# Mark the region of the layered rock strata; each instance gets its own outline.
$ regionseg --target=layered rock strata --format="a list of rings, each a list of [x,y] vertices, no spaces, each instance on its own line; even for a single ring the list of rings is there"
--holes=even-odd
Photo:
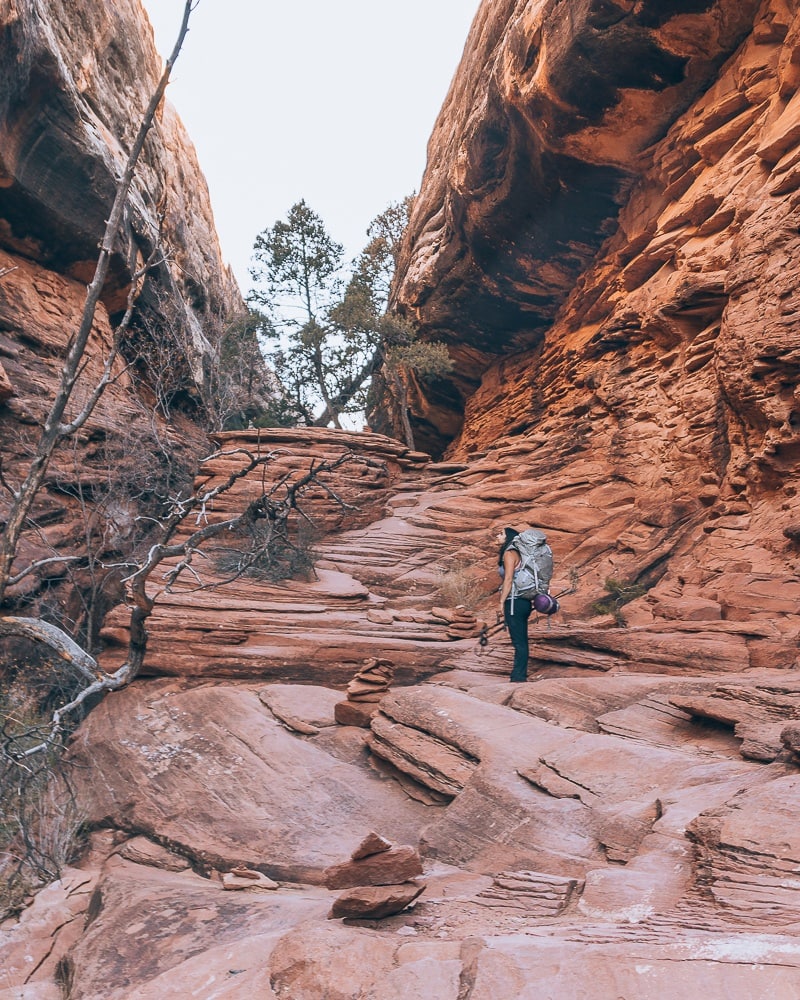
[[[91,824],[102,826],[83,871],[69,870],[18,924],[0,927],[0,957],[9,982],[48,997],[56,967],[68,975],[74,996],[84,998],[171,995],[215,978],[238,1000],[262,982],[294,997],[327,996],[347,969],[349,995],[398,996],[412,984],[433,1000],[455,1000],[464,981],[482,985],[476,995],[503,1000],[532,995],[550,981],[553,995],[614,996],[614,989],[638,999],[697,983],[714,1000],[764,992],[789,996],[797,979],[797,834],[791,815],[798,765],[786,759],[767,764],[741,758],[733,734],[692,720],[684,713],[658,713],[656,698],[714,689],[715,678],[624,675],[545,681],[513,688],[477,671],[463,671],[386,697],[397,728],[434,737],[473,763],[448,806],[422,806],[372,770],[361,751],[362,731],[331,725],[312,734],[278,728],[247,684],[180,685],[174,681],[149,681],[110,696],[91,716],[73,745],[74,760],[92,777],[80,790]],[[225,874],[235,870],[278,881],[266,894],[225,891]],[[392,848],[392,843],[420,844],[426,891],[394,881],[421,870],[414,847]],[[431,743],[414,749],[418,763],[433,773],[438,759]],[[313,688],[308,688],[306,720],[320,717]],[[121,926],[138,928],[120,943],[113,929]],[[356,918],[356,927],[330,922],[329,916]],[[360,845],[341,863],[342,843]],[[26,955],[38,960],[32,974]]]
[[[796,258],[792,219],[796,189],[796,13],[793,5],[766,2],[759,4],[709,4],[687,11],[661,5],[583,4],[567,23],[547,3],[485,4],[431,141],[428,167],[399,271],[396,299],[434,336],[447,336],[458,374],[452,385],[419,386],[420,443],[436,452],[455,435],[453,415],[463,430],[452,456],[483,450],[502,434],[545,435],[554,443],[555,465],[569,468],[581,443],[611,459],[609,473],[645,449],[645,464],[668,476],[685,469],[687,487],[666,485],[673,504],[687,493],[733,523],[793,477],[795,432],[792,266],[777,263]],[[650,89],[642,82],[597,91],[612,100],[597,118],[575,99],[564,100],[563,87],[597,67],[587,54],[637,34],[675,56],[687,45],[695,50],[676,84]],[[514,156],[517,144],[536,149],[570,149],[586,175],[580,184],[563,168],[530,169],[542,156]],[[691,65],[712,66],[721,52],[731,56],[717,78],[693,77]],[[607,218],[591,238],[568,240],[569,225],[590,227],[601,215]],[[503,302],[484,310],[487,289],[501,288]],[[588,179],[602,167],[617,175],[608,185]],[[643,64],[617,49],[618,68]],[[691,103],[677,96],[681,88],[695,86]],[[480,145],[486,134],[496,134],[496,145]],[[619,172],[629,177],[620,194]],[[529,66],[517,55],[532,52]],[[613,190],[618,204],[604,204]]]
[[[497,80],[530,58],[530,94],[562,155],[605,162],[619,145],[631,161],[612,168],[633,178],[616,234],[595,258],[597,215],[587,214],[587,245],[574,247],[574,271],[557,251],[535,272],[544,324],[537,322],[517,270],[503,279],[520,353],[486,370],[447,463],[410,462],[377,485],[368,478],[350,494],[365,512],[355,528],[317,513],[333,532],[318,542],[317,577],[276,587],[238,582],[212,594],[180,589],[156,605],[148,670],[175,677],[145,677],[95,707],[69,750],[94,850],[0,932],[0,958],[9,990],[55,998],[64,982],[75,1000],[125,1000],[216,991],[232,1000],[264,996],[528,1000],[541,997],[703,996],[713,1000],[795,995],[800,975],[798,934],[800,845],[792,808],[798,785],[798,517],[794,455],[794,211],[798,26],[795,4],[647,3],[483,4],[464,63],[492,51]],[[554,593],[563,593],[560,615],[532,621],[529,684],[510,685],[511,648],[505,631],[452,639],[440,589],[446,573],[471,588],[475,621],[494,620],[498,527],[543,527],[555,553]],[[346,871],[365,870],[394,842],[418,852],[427,888],[412,910],[382,917],[380,927],[327,920],[337,891],[323,884],[356,842]],[[451,286],[429,288],[432,332],[444,333],[445,293],[467,316],[458,377],[462,392],[487,366],[480,345],[471,344],[470,276],[481,272],[454,236]],[[366,657],[392,659],[396,675],[367,731],[335,722],[335,703]],[[482,191],[474,183],[463,203],[443,202],[490,272],[504,264],[483,218],[502,218],[502,191],[468,218]],[[248,870],[279,884],[267,893],[225,892],[221,874]],[[430,426],[445,427],[459,401],[451,385],[428,397]],[[548,219],[571,202],[554,189],[530,231],[545,246]],[[331,454],[337,435],[292,440],[286,468],[314,447]],[[484,170],[506,139],[476,134]],[[718,62],[731,53],[717,81],[676,119]],[[613,54],[612,94],[590,70]],[[445,169],[476,163],[468,141]],[[453,90],[446,113],[468,118],[480,100],[457,107]],[[354,885],[346,910],[377,902]],[[420,265],[437,249],[414,236]],[[586,200],[607,201],[609,189],[587,185]],[[691,51],[675,81],[667,72]],[[655,145],[633,163],[639,141]],[[389,447],[374,434],[365,448]]]
[[[387,523],[388,500],[398,495],[411,499],[415,493],[406,491],[409,477],[426,472],[429,458],[377,434],[358,434],[320,429],[271,429],[214,435],[220,454],[202,465],[195,482],[206,489],[224,481],[245,462],[244,453],[270,455],[270,463],[241,480],[203,513],[209,522],[227,518],[267,491],[279,499],[282,487],[324,464],[354,457],[327,473],[297,501],[301,512],[291,518],[292,543],[306,550],[309,560],[307,579],[270,580],[269,573],[236,575],[222,559],[248,540],[231,540],[211,553],[196,570],[159,594],[155,610],[148,623],[149,641],[146,670],[177,675],[264,677],[287,680],[314,680],[345,686],[367,660],[396,663],[396,676],[404,682],[436,669],[443,654],[436,648],[450,641],[448,623],[423,608],[405,610],[403,601],[393,601],[368,586],[378,569],[372,548],[354,552],[357,565],[339,567],[320,557],[332,532],[348,527],[368,538],[370,521],[384,528],[374,544],[386,567],[396,564],[398,555],[423,568],[447,542],[437,534],[431,538],[431,555],[414,550],[414,540],[404,536],[403,524]],[[128,611],[123,605],[109,615],[101,635],[106,645],[102,660],[109,665],[119,660],[128,642]],[[406,583],[397,581],[394,593],[406,593]],[[183,538],[195,527],[191,524],[182,526]],[[429,591],[434,573],[424,573]],[[184,624],[176,630],[176,617]]]
[[[308,512],[320,531],[340,526],[313,545],[318,560],[312,578],[278,582],[242,577],[231,581],[207,559],[199,568],[200,580],[187,578],[160,596],[149,625],[148,671],[189,676],[264,676],[345,686],[368,658],[391,658],[399,684],[455,664],[501,675],[510,669],[508,634],[494,626],[481,642],[477,623],[493,619],[498,582],[494,536],[499,525],[534,523],[545,530],[556,557],[552,592],[561,595],[562,611],[551,619],[532,618],[531,675],[568,669],[680,674],[689,660],[704,672],[734,673],[757,667],[790,668],[797,663],[800,593],[790,541],[780,531],[791,515],[764,507],[743,526],[724,525],[687,499],[682,521],[671,523],[677,506],[662,507],[664,492],[638,495],[628,480],[605,481],[603,461],[584,457],[569,469],[552,470],[553,451],[546,442],[503,440],[465,469],[412,461],[406,468],[391,458],[404,448],[378,435],[352,435],[331,431],[297,431],[293,440],[282,432],[262,432],[261,447],[274,450],[277,462],[265,481],[260,471],[207,516],[222,517],[288,473],[301,474],[313,458],[336,456],[366,444],[382,465],[361,467],[354,478],[344,465],[330,484],[359,509],[345,512],[327,495],[311,498]],[[201,476],[208,486],[227,476],[237,448],[257,446],[256,432],[238,432],[219,440],[232,455]],[[109,617],[104,633],[107,663],[116,661],[127,638],[125,609],[120,607]],[[457,613],[440,605],[442,586],[453,581],[471,590],[476,610]],[[363,525],[342,532],[342,520]]]
[[[152,30],[139,0],[123,0],[112,7],[49,0],[43,5],[25,1],[7,6],[0,20],[5,78],[0,93],[0,169],[3,179],[0,189],[0,246],[10,254],[34,261],[66,282],[86,283],[92,275],[98,245],[132,137],[161,73],[161,61],[155,48]],[[191,142],[169,102],[160,108],[137,171],[104,300],[106,311],[113,316],[123,307],[131,275],[130,258],[141,262],[158,242],[169,248],[168,260],[151,270],[140,307],[184,327],[194,373],[201,379],[210,317],[221,318],[242,304],[234,280],[221,261],[207,188]]]
[[[183,488],[207,444],[204,433],[186,414],[196,414],[224,330],[245,310],[241,294],[220,253],[207,188],[192,145],[172,105],[163,101],[139,160],[108,275],[95,316],[85,362],[65,420],[74,418],[99,380],[115,326],[124,311],[134,274],[158,247],[162,249],[148,269],[110,386],[91,420],[55,455],[20,550],[20,562],[53,559],[8,595],[26,601],[40,592],[62,619],[91,632],[94,623],[83,621],[81,602],[94,603],[93,621],[121,596],[118,580],[100,584],[100,561],[117,562],[141,540],[136,516],[152,512],[151,499]],[[43,418],[54,396],[67,344],[77,329],[115,191],[142,115],[163,69],[140,0],[108,4],[23,0],[0,8],[0,301],[0,430],[4,476],[12,486],[24,479]],[[57,562],[58,555],[82,560],[68,590],[59,586],[73,563]],[[0,524],[7,492],[0,497]]]
[[[798,563],[792,538],[797,517],[793,420],[793,298],[784,286],[787,270],[770,265],[771,253],[791,255],[793,106],[796,21],[785,9],[765,3],[752,35],[717,83],[653,151],[655,170],[635,189],[620,216],[620,229],[593,270],[589,270],[552,328],[540,353],[519,356],[491,369],[467,407],[465,428],[452,456],[476,455],[471,477],[460,479],[470,490],[481,469],[487,473],[475,495],[488,505],[506,496],[520,515],[554,533],[556,547],[590,563],[616,530],[616,540],[606,549],[608,576],[598,576],[595,606],[615,607],[598,590],[603,581],[615,592],[620,618],[637,627],[642,620],[636,607],[704,640],[695,647],[695,661],[708,664],[715,630],[734,631],[738,622],[765,629],[760,640],[740,633],[748,664],[792,663]],[[584,641],[576,655],[599,665],[606,655]],[[787,628],[786,661],[768,633]],[[648,591],[645,601],[624,602],[632,584]],[[779,182],[770,163],[778,151],[785,156]],[[440,511],[447,518],[464,507],[461,499]],[[731,646],[718,662],[736,663]],[[780,317],[768,303],[782,302]],[[647,658],[659,652],[648,642]]]

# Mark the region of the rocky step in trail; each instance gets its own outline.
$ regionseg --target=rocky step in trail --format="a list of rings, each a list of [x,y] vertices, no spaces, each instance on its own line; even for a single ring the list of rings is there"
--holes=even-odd
[[[147,676],[105,699],[82,725],[69,750],[93,842],[89,855],[1,932],[0,956],[11,980],[48,992],[58,968],[76,998],[169,996],[213,982],[230,998],[249,994],[318,998],[345,976],[349,996],[393,996],[420,988],[426,997],[454,1000],[467,982],[472,995],[510,1000],[551,981],[554,995],[649,995],[691,983],[715,998],[766,989],[785,997],[800,978],[799,846],[793,807],[798,791],[800,688],[792,672],[758,665],[762,645],[784,649],[787,622],[657,619],[652,597],[625,611],[637,623],[622,627],[613,615],[581,617],[581,593],[554,624],[533,625],[531,682],[509,685],[510,645],[500,629],[485,648],[452,628],[495,607],[493,527],[517,519],[521,505],[487,490],[491,476],[464,482],[464,471],[432,475],[424,469],[402,471],[370,522],[332,532],[318,544],[317,575],[278,586],[242,580],[198,594],[186,584],[157,603]],[[471,558],[479,583],[476,616],[439,605],[435,575]],[[455,487],[459,490],[462,532],[455,534],[439,514]],[[570,498],[579,518],[590,484]],[[346,862],[364,842],[372,845],[363,862]],[[499,476],[507,460],[500,447],[490,461]],[[558,572],[566,573],[558,546],[563,534],[553,530]],[[369,551],[383,553],[379,573],[369,564]],[[395,864],[383,845],[404,845]],[[341,704],[361,705],[363,712],[340,715]],[[348,870],[347,887],[331,873]]]

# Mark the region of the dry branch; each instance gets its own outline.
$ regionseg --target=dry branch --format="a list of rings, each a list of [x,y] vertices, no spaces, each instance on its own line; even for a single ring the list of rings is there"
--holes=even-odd
[[[267,520],[275,529],[252,555],[256,558],[272,545],[286,542],[286,523],[293,512],[302,515],[302,495],[310,488],[320,489],[344,509],[353,509],[322,479],[348,462],[374,466],[383,464],[372,459],[346,452],[331,462],[312,460],[308,471],[290,482],[286,477],[248,503],[240,513],[221,521],[204,524],[184,539],[174,541],[179,527],[193,514],[203,521],[211,504],[257,468],[267,466],[278,457],[279,452],[253,453],[242,448],[227,452],[216,451],[204,461],[239,455],[244,461],[224,481],[211,489],[198,491],[186,497],[174,497],[170,509],[157,526],[158,540],[152,543],[144,558],[125,579],[130,616],[127,657],[115,672],[108,673],[66,633],[54,625],[36,619],[8,616],[0,617],[0,637],[25,638],[44,645],[61,660],[74,667],[88,684],[69,701],[54,711],[47,727],[36,727],[41,738],[15,755],[21,760],[52,748],[62,742],[67,720],[90,698],[124,687],[137,676],[143,664],[147,645],[146,621],[150,616],[160,593],[169,591],[185,571],[193,572],[190,560],[212,539]],[[165,573],[163,588],[153,591],[148,586],[156,569],[167,559],[179,561]],[[198,589],[209,589],[207,585],[198,581]]]
[[[64,424],[63,418],[83,367],[85,354],[100,299],[113,255],[135,169],[170,78],[171,72],[188,30],[189,17],[196,4],[193,0],[186,0],[181,26],[177,40],[141,120],[137,134],[116,188],[114,200],[100,245],[100,249],[93,278],[88,287],[80,324],[70,340],[56,395],[44,422],[37,447],[22,485],[14,493],[13,501],[0,544],[0,604],[4,599],[21,534],[42,484],[53,454],[59,442],[73,434],[87,419],[98,403],[108,382],[104,375],[90,396],[87,404],[75,420]],[[116,351],[118,344],[112,347],[112,355]]]

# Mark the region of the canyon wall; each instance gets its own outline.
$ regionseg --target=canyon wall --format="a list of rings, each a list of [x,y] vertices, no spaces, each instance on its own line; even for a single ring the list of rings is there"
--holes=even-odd
[[[396,304],[429,336],[447,341],[456,366],[454,380],[416,387],[418,444],[437,453],[464,430],[453,454],[479,449],[504,432],[520,433],[549,416],[584,409],[582,424],[596,415],[595,391],[580,380],[607,381],[609,364],[660,379],[680,344],[697,354],[688,374],[706,388],[733,425],[743,421],[750,437],[783,427],[792,407],[755,403],[773,395],[774,381],[793,377],[791,365],[778,375],[762,357],[754,377],[729,339],[733,327],[747,344],[754,341],[742,324],[758,322],[760,345],[747,351],[774,357],[772,338],[785,341],[788,303],[774,255],[792,255],[794,101],[798,77],[795,4],[700,0],[692,3],[556,2],[484,2],[429,144],[428,162],[399,263],[395,289]],[[629,407],[638,392],[627,383],[619,388]],[[650,363],[634,358],[635,345],[653,354]],[[774,297],[782,305],[764,315],[764,304]],[[710,361],[700,377],[701,356]]]
[[[0,432],[3,440],[3,471],[10,484],[21,481],[41,420],[54,395],[66,346],[79,325],[88,283],[93,276],[100,241],[131,144],[163,68],[140,0],[113,3],[13,0],[0,6]],[[69,447],[58,452],[34,513],[39,528],[24,539],[20,554],[29,560],[81,551],[87,531],[104,530],[103,554],[122,554],[133,541],[136,516],[148,498],[191,477],[198,453],[208,446],[195,418],[221,333],[245,310],[237,284],[221,257],[206,184],[193,147],[172,105],[162,100],[138,164],[108,275],[95,316],[87,358],[68,417],[75,414],[100,375],[114,328],[125,308],[134,273],[160,247],[148,270],[112,381],[97,411]],[[36,592],[44,580],[32,576],[10,596]],[[52,563],[43,574],[61,578],[65,564]],[[61,608],[68,619],[78,613]]]
[[[798,577],[800,417],[797,389],[800,310],[796,274],[800,172],[800,16],[796,3],[768,0],[758,4],[484,3],[429,146],[429,163],[405,243],[395,291],[397,302],[429,335],[447,339],[458,373],[448,384],[416,385],[418,440],[489,473],[495,495],[517,496],[517,518],[555,532],[557,550],[570,553],[584,575],[591,564],[617,584],[644,588],[657,615],[681,616],[690,601],[711,601],[725,620],[772,617],[795,636],[798,620],[792,603]],[[628,79],[643,66],[635,38],[663,54],[646,62],[652,69],[678,58],[683,70],[673,79]],[[615,553],[591,539],[616,520]],[[567,519],[562,500],[579,498],[587,518]],[[488,133],[504,136],[493,157],[480,158]],[[486,310],[487,287],[511,306]],[[517,467],[498,472],[498,455]],[[510,156],[523,136],[526,156]],[[578,239],[570,227],[590,226]],[[609,503],[609,492],[628,496]]]
[[[351,442],[332,432],[280,439],[293,462],[346,445],[383,454],[389,475],[358,487],[374,519],[320,541],[315,578],[278,587],[249,579],[202,596],[186,581],[157,605],[147,669],[159,675],[106,700],[79,731],[71,751],[78,765],[102,776],[86,794],[97,850],[35,914],[48,927],[66,901],[93,914],[89,929],[59,943],[74,996],[102,997],[112,968],[117,998],[217,984],[230,997],[265,995],[492,1000],[576,996],[641,999],[700,990],[711,999],[796,993],[799,838],[791,805],[798,785],[798,522],[794,405],[793,157],[771,169],[768,160],[800,135],[778,81],[792,76],[791,25],[768,7],[719,77],[651,151],[653,166],[631,185],[610,238],[587,262],[547,327],[505,358],[477,369],[468,283],[439,304],[464,338],[450,337],[459,391],[465,392],[463,423],[443,462],[419,466],[375,434]],[[531,624],[530,684],[508,685],[512,650],[497,624],[494,537],[498,526],[531,523],[544,528],[554,549],[562,614]],[[385,918],[337,921],[324,875],[374,830],[420,847],[424,890],[413,908]],[[375,703],[364,729],[339,722],[333,703],[365,657],[390,656],[398,684]],[[459,575],[474,584],[475,628],[471,635],[448,630],[443,583]],[[438,449],[462,416],[419,385],[418,427]],[[227,901],[222,885],[241,867],[279,882],[266,901],[254,887],[243,902]],[[106,633],[110,658],[126,637],[123,615],[114,614]],[[142,929],[119,956],[110,934],[121,923]],[[187,909],[209,919],[214,931],[173,918]],[[5,953],[22,969],[13,938]],[[747,87],[753,107],[729,90]]]
[[[0,24],[3,74],[0,101],[0,247],[8,255],[30,261],[68,281],[89,282],[93,273],[99,241],[129,149],[162,68],[149,22],[138,0],[128,0],[110,5],[83,2],[76,4],[50,0],[46,3],[16,2],[5,5]],[[170,103],[163,101],[138,166],[103,303],[112,317],[123,307],[130,279],[130,260],[140,264],[160,241],[168,259],[151,270],[140,308],[164,315],[188,328],[198,374],[209,320],[222,318],[242,305],[235,281],[221,259],[207,187],[190,140]]]
[[[384,436],[319,430],[241,431],[216,438],[228,453],[200,466],[197,481],[214,484],[229,475],[236,448],[274,450],[274,462],[204,513],[211,520],[318,461],[352,451],[371,462],[344,466],[313,495],[307,513],[319,527],[313,573],[284,582],[225,573],[213,553],[157,596],[144,675],[94,708],[72,738],[68,754],[90,850],[0,929],[1,998],[124,1000],[187,996],[463,1000],[701,995],[711,1000],[797,996],[800,979],[800,836],[793,806],[800,782],[798,407],[797,192],[800,188],[800,13],[795,2],[486,0],[431,143],[429,166],[405,245],[394,295],[427,336],[447,340],[456,366],[452,380],[414,385],[419,443],[447,457],[436,463]],[[508,684],[513,650],[497,616],[496,534],[508,524],[543,527],[554,552],[559,615],[532,619],[528,683]],[[30,260],[29,328],[66,308],[65,284]],[[128,634],[123,606],[106,619],[104,664],[118,666]],[[344,919],[331,873],[365,873]],[[364,694],[369,665],[389,663],[391,681]],[[424,874],[399,873],[396,858],[416,852]]]

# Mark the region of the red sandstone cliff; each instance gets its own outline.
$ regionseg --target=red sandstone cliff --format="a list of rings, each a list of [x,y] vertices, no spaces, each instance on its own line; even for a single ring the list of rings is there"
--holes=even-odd
[[[433,335],[447,337],[458,374],[453,386],[417,387],[420,440],[441,448],[458,422],[447,456],[475,460],[499,497],[505,483],[520,499],[520,515],[554,531],[579,564],[605,547],[591,538],[615,524],[616,543],[599,573],[649,588],[650,611],[670,617],[694,599],[720,606],[723,619],[775,618],[791,637],[797,633],[800,421],[797,388],[800,304],[796,287],[800,52],[800,15],[794,2],[709,3],[575,3],[530,3],[484,4],[429,147],[429,164],[407,237],[396,287],[397,301]],[[592,515],[586,522],[562,516],[567,496]],[[498,454],[514,455],[514,471],[497,469]]]
[[[396,296],[430,334],[447,338],[458,366],[455,381],[418,391],[418,429],[436,449],[450,442],[447,462],[427,463],[380,435],[277,433],[276,476],[349,446],[383,458],[386,467],[334,485],[360,505],[348,527],[322,494],[311,513],[334,532],[318,542],[317,577],[280,587],[250,578],[212,594],[185,583],[162,597],[151,622],[150,676],[105,699],[77,733],[70,750],[92,835],[92,853],[0,931],[0,956],[10,989],[30,996],[112,1000],[197,996],[461,1000],[702,995],[710,1000],[797,995],[800,845],[796,819],[800,738],[797,420],[796,217],[800,16],[795,2],[495,1],[483,4],[430,148],[430,164],[406,246]],[[477,612],[492,620],[496,602],[493,535],[498,526],[531,522],[545,529],[556,555],[555,588],[579,581],[556,621],[533,623],[529,685],[508,685],[509,640],[497,629],[486,648],[448,628],[440,609],[442,577],[461,573],[478,585]],[[420,848],[426,888],[413,909],[381,921],[332,922],[324,874],[374,831]],[[364,658],[389,654],[398,683],[378,700],[368,728],[337,724],[335,701]],[[280,882],[229,894],[222,877],[241,866]],[[111,657],[125,618],[113,615],[106,631]],[[224,461],[201,474],[225,475]]]
[[[8,254],[30,261],[68,281],[88,281],[93,272],[98,243],[129,146],[162,69],[151,29],[139,0],[123,0],[114,4],[48,2],[43,5],[23,1],[4,5],[0,18],[3,74],[0,101],[0,246]],[[235,280],[222,262],[206,185],[192,145],[169,101],[162,105],[138,167],[113,268],[103,298],[108,313],[113,316],[122,306],[129,279],[128,255],[132,244],[142,260],[159,237],[169,252],[169,263],[150,275],[140,308],[165,313],[191,330],[197,357],[190,358],[200,372],[203,347],[203,323],[242,307]]]
[[[571,377],[602,381],[611,356],[644,379],[645,365],[632,356],[634,342],[647,345],[654,374],[681,344],[699,355],[688,375],[696,375],[701,354],[711,362],[702,378],[732,423],[780,428],[789,413],[766,415],[755,400],[773,395],[772,373],[740,371],[744,360],[727,340],[747,315],[762,325],[758,340],[767,348],[773,338],[786,339],[786,271],[774,266],[776,255],[792,255],[791,217],[793,210],[794,95],[798,82],[795,4],[720,0],[688,4],[611,2],[560,3],[519,1],[481,5],[460,66],[429,143],[429,162],[408,230],[396,282],[396,301],[424,330],[448,342],[457,367],[456,396],[444,385],[422,392],[419,417],[420,444],[440,448],[459,433],[452,416],[467,410],[457,451],[484,446],[503,432],[519,433],[548,416],[592,406],[593,395]],[[511,372],[526,371],[533,384],[523,397],[505,381]],[[772,297],[783,303],[774,319],[763,307]],[[717,386],[713,374],[722,364],[728,372],[724,386]],[[502,396],[487,425],[487,400]],[[754,402],[739,401],[745,381]],[[624,392],[628,402],[637,395],[634,385]],[[559,400],[548,398],[548,386],[555,386]],[[780,377],[792,379],[791,365]],[[732,381],[739,387],[729,401]]]
[[[0,5],[0,383],[0,424],[3,470],[10,484],[20,480],[40,421],[54,393],[65,346],[76,329],[117,182],[145,108],[162,71],[151,28],[138,0],[109,3],[23,0]],[[133,544],[136,514],[152,495],[190,476],[206,437],[191,419],[214,356],[214,346],[228,323],[245,309],[236,283],[221,257],[206,184],[192,145],[172,106],[164,101],[140,157],[106,284],[96,313],[87,360],[72,407],[77,406],[98,377],[113,328],[124,309],[132,274],[159,244],[165,257],[148,271],[111,385],[92,419],[69,447],[58,452],[34,514],[41,531],[29,533],[21,549],[25,558],[76,553],[87,531],[105,530],[104,555],[121,554]],[[103,496],[106,504],[88,515],[82,504],[93,506]],[[46,571],[59,579],[63,565],[53,564]],[[35,591],[42,581],[31,577],[26,586]],[[64,608],[68,619],[79,612]]]

